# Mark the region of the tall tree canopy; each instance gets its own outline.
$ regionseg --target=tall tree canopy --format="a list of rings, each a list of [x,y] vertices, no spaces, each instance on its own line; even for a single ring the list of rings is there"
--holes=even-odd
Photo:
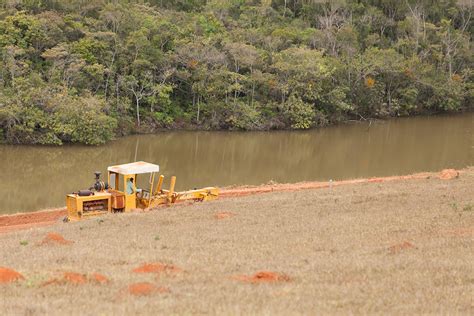
[[[474,91],[472,66],[474,57],[471,42],[474,30],[472,1],[395,0],[151,0],[147,2],[136,0],[4,0],[0,5],[0,141],[15,143],[61,144],[65,142],[101,144],[117,135],[170,128],[233,129],[303,129],[349,120],[468,110],[473,108]]]

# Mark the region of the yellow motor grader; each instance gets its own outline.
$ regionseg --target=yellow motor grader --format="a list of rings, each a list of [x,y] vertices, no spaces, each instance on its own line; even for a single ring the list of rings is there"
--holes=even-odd
[[[164,176],[160,175],[155,183],[155,178],[159,170],[159,166],[146,162],[140,161],[126,164],[112,166],[108,167],[108,182],[102,182],[100,178],[101,172],[95,172],[95,184],[87,190],[82,190],[67,195],[66,202],[68,214],[65,220],[70,221],[78,220],[85,218],[110,212],[129,212],[134,209],[138,208],[145,209],[187,200],[202,201],[214,200],[218,197],[219,191],[217,187],[209,187],[187,191],[179,192],[174,191],[176,180],[175,176],[171,177],[169,191],[162,188]],[[137,175],[148,174],[149,176],[148,183],[150,188],[146,189],[137,189],[136,185],[137,181]]]

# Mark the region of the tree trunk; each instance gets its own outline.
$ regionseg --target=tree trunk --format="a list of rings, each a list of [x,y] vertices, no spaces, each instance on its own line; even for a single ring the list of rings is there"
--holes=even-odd
[[[392,104],[391,87],[391,83],[390,83],[387,89],[388,99],[388,107],[389,115],[392,111]]]
[[[109,70],[107,75],[104,90],[104,96],[107,101],[108,98],[108,89],[110,77],[112,72],[112,68],[114,64],[115,60],[117,49],[115,44],[115,48],[113,54],[111,63],[107,70]]]
[[[253,78],[253,65],[250,69],[250,73],[252,78],[252,85],[251,100],[250,105],[253,106],[255,91],[255,80]]]
[[[139,99],[140,98],[136,97],[136,104],[137,120],[137,124],[139,128],[140,126],[140,120],[139,105]]]
[[[115,81],[116,87],[115,85],[116,91],[115,90],[116,98],[116,105],[117,109],[119,108],[119,104],[120,94],[119,90],[120,88],[119,86],[120,82],[120,78],[118,75],[115,79]]]
[[[197,103],[197,122],[199,125],[200,115],[200,97],[198,94]]]

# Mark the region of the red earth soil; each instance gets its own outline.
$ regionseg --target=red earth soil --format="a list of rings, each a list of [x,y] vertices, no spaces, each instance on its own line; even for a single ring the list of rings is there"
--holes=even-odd
[[[103,275],[96,273],[94,273],[89,276],[85,274],[78,273],[74,272],[65,272],[61,278],[54,278],[42,284],[42,286],[46,286],[55,284],[58,285],[66,284],[77,285],[82,285],[88,283],[95,283],[104,284],[109,282],[109,279]]]
[[[5,232],[29,228],[37,226],[42,226],[54,224],[56,222],[61,218],[63,218],[67,213],[66,208],[62,209],[57,209],[49,210],[27,213],[23,213],[11,215],[0,216],[0,233]]]
[[[389,250],[392,254],[397,253],[403,250],[405,250],[415,248],[415,246],[411,243],[407,241],[405,241],[399,244],[396,244],[389,247]]]
[[[157,287],[154,285],[150,283],[146,282],[141,282],[143,283],[135,283],[128,286],[127,292],[132,295],[137,296],[145,296],[156,293],[166,293],[170,292],[168,288],[164,287]]]
[[[175,266],[161,263],[148,263],[132,270],[133,272],[138,273],[153,273],[157,274],[164,273],[178,273],[183,271],[183,270]]]
[[[383,182],[399,180],[426,179],[433,177],[444,179],[458,178],[462,171],[457,171],[453,169],[446,169],[439,173],[421,173],[404,176],[397,176],[377,178],[348,180],[328,182],[306,182],[291,184],[272,184],[253,187],[243,187],[229,188],[220,190],[219,197],[223,198],[228,197],[235,197],[247,195],[272,192],[291,191],[296,191],[300,190],[326,188],[334,186],[373,182]],[[63,209],[57,209],[11,215],[0,216],[0,233],[15,231],[23,229],[28,229],[34,227],[52,225],[68,214],[65,208]]]
[[[18,280],[24,279],[24,278],[21,274],[14,270],[8,268],[0,267],[0,284],[2,284],[14,282]]]
[[[474,236],[474,228],[464,227],[465,228],[462,227],[454,229],[444,231],[445,234],[450,235],[462,237],[465,237]]]
[[[290,279],[287,275],[279,273],[268,271],[261,271],[259,272],[258,272],[253,275],[244,275],[234,276],[233,278],[240,281],[252,283],[276,282],[286,282],[290,281]]]
[[[85,284],[87,281],[87,279],[85,275],[83,274],[72,272],[65,272],[63,278],[64,281],[71,284]]]
[[[437,175],[437,173],[418,173],[413,175],[401,176],[383,177],[379,178],[359,179],[347,180],[328,182],[304,182],[292,184],[274,184],[255,187],[244,187],[228,189],[224,189],[219,192],[219,197],[232,197],[241,196],[264,193],[274,192],[307,190],[308,189],[315,189],[328,188],[343,185],[378,182],[385,182],[399,180],[427,179]]]
[[[57,233],[51,232],[49,232],[39,244],[42,245],[66,245],[71,244],[74,242],[72,241],[66,240],[63,236]]]
[[[453,169],[445,169],[441,171],[439,175],[439,178],[443,180],[448,180],[452,179],[457,178],[459,177],[459,173],[457,170]]]
[[[89,279],[94,282],[102,284],[109,283],[110,281],[107,277],[101,274],[95,273],[93,273],[90,277]]]
[[[215,218],[219,220],[222,219],[230,218],[231,217],[235,216],[235,214],[231,212],[219,212],[215,214]]]

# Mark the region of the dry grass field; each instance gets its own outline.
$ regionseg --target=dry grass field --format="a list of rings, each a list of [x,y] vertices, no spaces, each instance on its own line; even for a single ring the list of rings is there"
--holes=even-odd
[[[367,314],[474,314],[474,168],[462,172],[460,178],[449,180],[432,179],[358,184],[314,190],[262,194],[192,205],[182,205],[141,214],[111,215],[75,223],[58,223],[54,226],[0,234],[0,265],[20,272],[24,278],[12,283],[0,284],[0,315],[39,315],[206,314]],[[277,272],[283,276],[272,282],[245,277],[261,271]],[[60,234],[56,239],[43,240],[49,231]],[[139,267],[148,263],[161,263],[166,266],[157,266]]]

